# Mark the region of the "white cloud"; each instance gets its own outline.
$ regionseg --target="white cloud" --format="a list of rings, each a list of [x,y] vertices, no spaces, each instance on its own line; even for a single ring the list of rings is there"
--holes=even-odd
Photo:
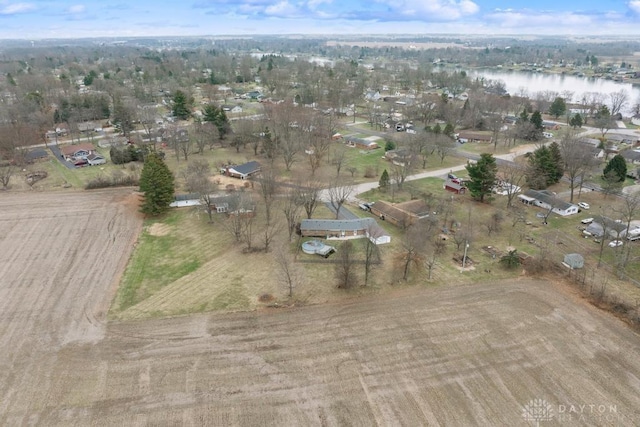
[[[331,4],[332,2],[332,0],[309,0],[307,4],[307,5],[310,10],[314,10],[319,6],[323,4]]]
[[[476,14],[479,10],[479,6],[474,2],[470,0],[396,0],[389,2],[386,0],[375,0],[379,3],[385,3],[398,14],[407,17],[412,17],[416,19],[433,20],[454,20],[466,16]]]
[[[278,17],[291,17],[295,16],[299,14],[297,7],[291,4],[288,1],[284,0],[272,5],[265,8],[264,13],[271,16]]]
[[[583,30],[589,26],[594,24],[593,16],[589,15],[569,12],[551,12],[547,13],[528,10],[517,11],[511,10],[497,10],[484,16],[490,22],[501,27],[512,28],[517,28],[524,32],[544,27],[559,30],[571,30],[575,28],[580,28]],[[560,21],[562,24],[562,28],[556,28]]]
[[[630,9],[635,13],[639,15],[640,15],[640,0],[632,0],[627,3],[629,9]]]
[[[86,9],[85,5],[79,4],[78,5],[74,5],[70,7],[69,6],[68,12],[74,14],[83,13]]]
[[[0,15],[12,15],[21,13],[25,13],[36,9],[35,5],[31,3],[12,3],[4,5],[0,8]]]

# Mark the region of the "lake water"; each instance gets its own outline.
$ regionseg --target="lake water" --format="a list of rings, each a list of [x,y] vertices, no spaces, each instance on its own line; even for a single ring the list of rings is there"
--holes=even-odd
[[[565,91],[573,92],[573,98],[571,102],[579,103],[585,94],[592,93],[600,93],[605,95],[604,102],[609,103],[608,95],[624,89],[629,95],[626,107],[623,111],[623,115],[630,115],[632,105],[640,101],[640,87],[627,83],[615,82],[610,80],[580,77],[570,75],[550,74],[514,71],[486,70],[469,70],[468,75],[473,78],[483,78],[489,80],[499,80],[504,82],[506,90],[513,95],[523,92],[530,98],[534,98],[536,93],[549,91],[556,92],[560,95]]]

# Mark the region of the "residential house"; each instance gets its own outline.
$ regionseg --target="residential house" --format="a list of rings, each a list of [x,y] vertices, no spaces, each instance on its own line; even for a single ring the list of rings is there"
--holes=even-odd
[[[620,154],[627,162],[636,165],[640,165],[640,151],[632,150],[625,150],[620,153]]]
[[[508,115],[503,118],[504,123],[514,125],[518,123],[519,119],[517,116]]]
[[[367,91],[365,95],[365,99],[368,101],[377,101],[381,99],[382,97],[379,91]]]
[[[106,163],[106,159],[105,157],[98,153],[92,153],[85,157],[88,163],[91,166],[104,164]]]
[[[465,142],[488,143],[492,143],[492,136],[486,133],[466,131],[461,131],[456,137],[458,142]]]
[[[303,219],[300,224],[300,232],[303,237],[322,237],[328,239],[340,239],[369,238],[373,243],[378,244],[390,243],[391,238],[377,223],[374,218],[358,218],[360,219],[338,220],[312,219]]]
[[[429,216],[429,208],[424,200],[411,200],[411,201],[395,204],[384,201],[380,201],[376,202],[369,207],[372,214],[377,216],[382,220],[389,222],[397,226],[406,227],[416,222]]]
[[[631,117],[631,123],[637,126],[640,126],[640,114],[635,114],[635,115]]]
[[[542,125],[544,129],[553,130],[558,130],[560,129],[560,125],[557,123],[550,121],[544,121],[543,120]]]
[[[366,139],[359,138],[348,136],[344,139],[347,146],[354,147],[367,150],[371,150],[379,148],[379,146],[376,142]]]
[[[234,166],[230,165],[222,167],[220,170],[221,174],[232,177],[242,179],[246,179],[260,172],[261,167],[258,161],[251,161],[240,165]]]
[[[567,215],[577,214],[579,209],[577,205],[566,202],[558,198],[552,193],[546,190],[535,190],[529,189],[522,195],[517,196],[524,204],[533,205],[548,210],[550,210],[555,213],[562,216],[569,216]]]
[[[100,122],[94,121],[87,121],[85,122],[81,122],[77,124],[77,128],[79,132],[84,133],[94,132],[95,131],[102,130],[102,125]]]
[[[627,233],[627,227],[625,223],[611,219],[611,218],[603,216],[596,216],[593,221],[589,224],[585,230],[588,233],[596,237],[602,237],[606,234],[610,239],[616,239],[624,237]]]
[[[394,164],[399,166],[403,166],[406,164],[410,164],[414,157],[416,156],[408,150],[404,149],[398,149],[396,150],[390,150],[385,152],[384,158]]]
[[[586,151],[590,153],[594,159],[603,159],[605,156],[605,149],[600,148],[599,144],[594,144],[588,141],[584,140],[580,140],[580,149]]]
[[[95,151],[94,145],[89,143],[84,143],[80,144],[62,146],[60,149],[63,158],[67,160],[73,160],[84,159]]]

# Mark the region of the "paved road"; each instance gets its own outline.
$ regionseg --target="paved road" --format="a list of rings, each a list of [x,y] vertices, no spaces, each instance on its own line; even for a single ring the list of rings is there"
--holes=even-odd
[[[349,210],[347,206],[345,205],[344,205],[340,208],[338,220],[339,219],[349,220],[354,219],[358,219],[359,217]],[[327,208],[332,212],[335,214],[336,211],[330,202],[326,201],[324,203]]]
[[[48,147],[56,159],[62,164],[69,169],[76,169],[76,166],[69,162],[64,159],[60,150],[58,146],[54,144],[49,144]]]

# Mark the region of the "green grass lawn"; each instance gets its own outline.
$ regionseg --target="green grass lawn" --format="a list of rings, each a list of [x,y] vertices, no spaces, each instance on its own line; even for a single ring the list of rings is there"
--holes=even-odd
[[[144,300],[164,286],[191,272],[195,271],[201,264],[203,255],[207,257],[207,254],[198,253],[198,246],[192,237],[181,233],[171,232],[165,235],[152,235],[149,231],[149,227],[159,221],[156,219],[146,220],[144,230],[139,239],[136,250],[130,261],[120,286],[117,298],[117,310],[122,311]],[[160,220],[162,224],[171,228],[179,228],[185,221],[188,210],[173,210]]]

